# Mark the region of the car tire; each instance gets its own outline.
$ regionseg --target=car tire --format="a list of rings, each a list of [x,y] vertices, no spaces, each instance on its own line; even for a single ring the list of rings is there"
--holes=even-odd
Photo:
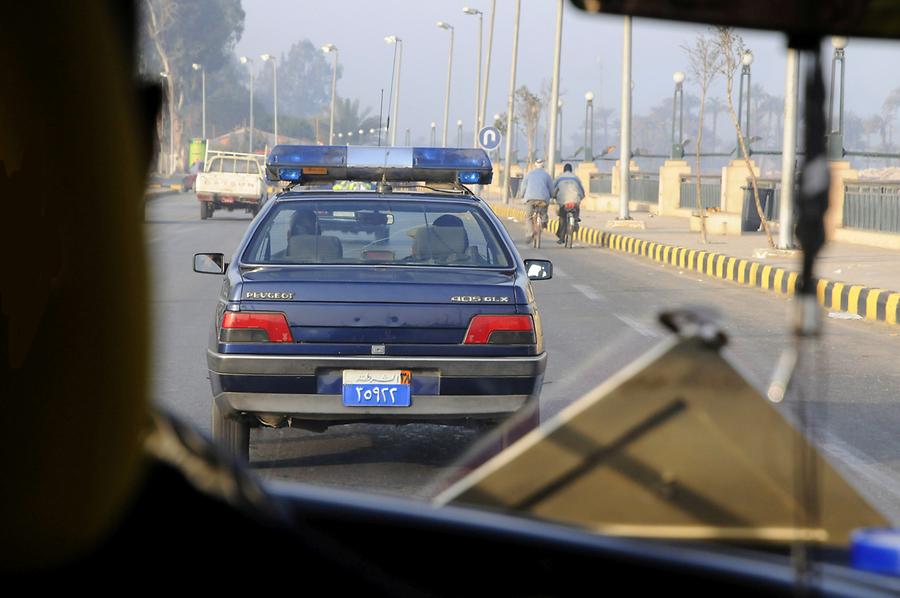
[[[207,202],[200,202],[200,216],[201,220],[205,220],[209,217],[208,216]]]
[[[214,399],[211,408],[211,426],[213,441],[221,448],[237,460],[245,463],[249,461],[249,443],[250,429],[248,424],[244,421],[226,417],[218,406]]]

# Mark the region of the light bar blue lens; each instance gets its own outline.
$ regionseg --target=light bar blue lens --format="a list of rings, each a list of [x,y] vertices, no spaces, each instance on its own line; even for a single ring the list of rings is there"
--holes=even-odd
[[[475,184],[480,182],[481,176],[479,172],[460,172],[458,175],[459,181],[460,183],[469,184]]]
[[[279,179],[285,181],[299,181],[301,177],[301,170],[296,168],[279,168],[278,173]]]
[[[268,156],[267,165],[275,167],[289,165],[312,166],[342,166],[346,165],[347,151],[346,146],[314,146],[292,145],[277,145]]]
[[[477,148],[413,148],[413,167],[457,170],[465,168],[480,169],[491,169],[491,163],[485,151]]]

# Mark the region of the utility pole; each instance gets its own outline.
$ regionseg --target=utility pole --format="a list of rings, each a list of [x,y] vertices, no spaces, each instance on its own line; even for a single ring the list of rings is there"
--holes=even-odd
[[[484,81],[481,94],[481,108],[479,122],[479,130],[485,126],[485,120],[487,99],[492,52],[492,46],[494,30],[494,26],[496,11],[496,0],[492,0],[491,14],[489,24],[489,32],[486,62],[484,76]]]
[[[521,0],[515,0],[515,9],[513,35],[512,54],[508,97],[507,114],[506,140],[504,162],[504,171],[502,185],[502,199],[503,203],[509,203],[509,186],[511,162],[511,154],[513,135],[513,124],[515,101],[517,56],[518,52],[519,29],[521,6]]]
[[[548,171],[551,177],[555,177],[556,149],[556,139],[558,122],[559,86],[559,74],[562,36],[563,12],[563,0],[557,0],[556,36],[552,79],[551,83],[550,112],[549,138],[548,165]]]
[[[794,48],[788,48],[785,81],[784,118],[781,187],[779,218],[780,223],[778,243],[778,249],[794,249],[793,232],[793,215],[796,150],[798,89],[799,85],[799,51]]]
[[[629,205],[629,194],[631,147],[631,63],[632,37],[632,24],[630,15],[624,17],[621,94],[620,139],[620,199],[619,220],[630,220]]]

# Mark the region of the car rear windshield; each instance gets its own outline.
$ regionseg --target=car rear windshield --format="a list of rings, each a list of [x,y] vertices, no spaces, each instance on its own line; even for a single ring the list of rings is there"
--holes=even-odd
[[[476,206],[440,201],[351,200],[302,200],[281,203],[269,212],[259,225],[242,257],[243,264],[337,264],[428,265],[505,268],[511,267],[512,261],[493,225]]]
[[[228,158],[213,158],[210,163],[209,172],[235,173],[242,174],[253,174],[257,175],[261,172],[258,163],[252,159]]]

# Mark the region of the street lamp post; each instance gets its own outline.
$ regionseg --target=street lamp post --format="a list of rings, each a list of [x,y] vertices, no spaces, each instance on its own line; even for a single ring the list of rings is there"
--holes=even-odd
[[[390,101],[393,104],[391,113],[389,126],[390,132],[390,143],[392,147],[396,145],[397,122],[400,90],[400,77],[402,61],[402,40],[396,36],[392,35],[384,38],[386,43],[393,44],[395,51],[396,75],[396,84],[392,74],[392,97]]]
[[[557,105],[557,138],[558,154],[560,161],[562,161],[563,151],[563,135],[562,116],[563,100],[559,98]]]
[[[514,137],[513,124],[515,105],[516,76],[520,15],[521,9],[521,0],[516,0],[514,18],[512,53],[509,88],[508,93],[506,137],[502,186],[502,199],[503,203],[508,203],[509,195],[509,187],[511,160],[511,154]]]
[[[260,58],[264,61],[271,61],[273,69],[273,121],[274,145],[278,145],[278,131],[277,108],[277,70],[275,57],[269,54],[262,54]]]
[[[452,61],[453,56],[454,30],[453,26],[443,21],[438,21],[436,25],[442,29],[449,30],[450,34],[449,54],[444,113],[442,136],[442,146],[447,148],[447,143],[449,119],[449,104],[451,85]]]
[[[175,160],[174,155],[174,110],[172,94],[170,92],[171,81],[168,72],[161,72],[160,75],[163,79],[166,79],[167,101],[169,110],[169,150],[166,171],[167,175],[171,175],[174,171],[174,164]]]
[[[843,119],[845,76],[845,51],[848,41],[846,37],[835,36],[831,38],[834,50],[832,64],[828,114],[827,153],[829,160],[841,160],[844,154],[843,145]],[[834,101],[836,76],[836,64],[840,62],[840,83],[838,117],[838,124],[836,130],[834,126],[833,109]]]
[[[592,91],[588,91],[585,94],[586,105],[585,110],[584,151],[584,161],[589,163],[593,161],[593,111],[593,105],[594,95]]]
[[[492,0],[491,7],[491,14],[489,24],[489,31],[486,60],[483,80],[483,84],[481,90],[481,107],[479,117],[480,128],[484,126],[488,91],[489,85],[489,79],[491,64],[493,36],[494,32],[494,25],[496,13],[496,0]]]
[[[430,145],[433,147],[436,143],[436,123],[432,121],[430,125],[431,129],[431,141]]]
[[[410,148],[411,144],[411,132],[410,128],[407,128],[405,132],[405,146]]]
[[[253,60],[245,56],[241,56],[240,59],[241,64],[249,65],[248,69],[250,73],[250,109],[249,132],[249,153],[253,153],[254,114],[253,106],[254,84],[254,74],[252,64]]]
[[[750,67],[753,61],[752,51],[746,50],[741,57],[741,65],[742,63],[739,91],[738,120],[738,124],[741,124],[744,102],[746,102],[746,111],[744,131],[743,135],[747,142],[749,153],[750,119],[751,72]],[[746,77],[746,100],[744,100],[744,81]],[[738,139],[736,147],[740,149],[740,142]]]
[[[462,147],[462,136],[463,122],[462,120],[458,120],[456,124],[457,124],[457,147]]]
[[[336,76],[338,64],[338,49],[333,43],[327,43],[321,48],[324,53],[333,53],[333,60],[331,94],[329,126],[329,145],[333,145],[334,131],[335,104],[336,100]]]
[[[621,84],[620,149],[620,200],[618,220],[631,220],[629,206],[631,148],[632,90],[632,22],[630,16],[624,16]]]
[[[205,71],[200,63],[192,63],[192,69],[201,73],[201,79],[202,99],[201,103],[202,107],[202,130],[201,137],[206,140],[206,117],[205,94]]]
[[[477,15],[479,20],[476,60],[475,106],[473,132],[473,147],[477,147],[478,143],[478,134],[481,124],[480,112],[481,98],[481,60],[483,29],[483,15],[482,11],[469,7],[464,7],[462,13],[473,16]]]
[[[556,151],[556,140],[558,121],[559,84],[563,18],[563,0],[557,0],[556,34],[553,67],[553,72],[551,82],[550,112],[549,135],[548,134],[549,153],[547,161],[547,168],[552,178],[555,174],[555,166],[557,158]]]
[[[675,89],[673,99],[673,110],[671,136],[671,146],[670,159],[677,160],[683,159],[684,155],[684,148],[682,144],[683,136],[683,117],[684,107],[683,84],[685,77],[685,73],[677,70],[673,75],[673,80],[675,83]],[[678,125],[678,133],[676,138],[676,117]]]

